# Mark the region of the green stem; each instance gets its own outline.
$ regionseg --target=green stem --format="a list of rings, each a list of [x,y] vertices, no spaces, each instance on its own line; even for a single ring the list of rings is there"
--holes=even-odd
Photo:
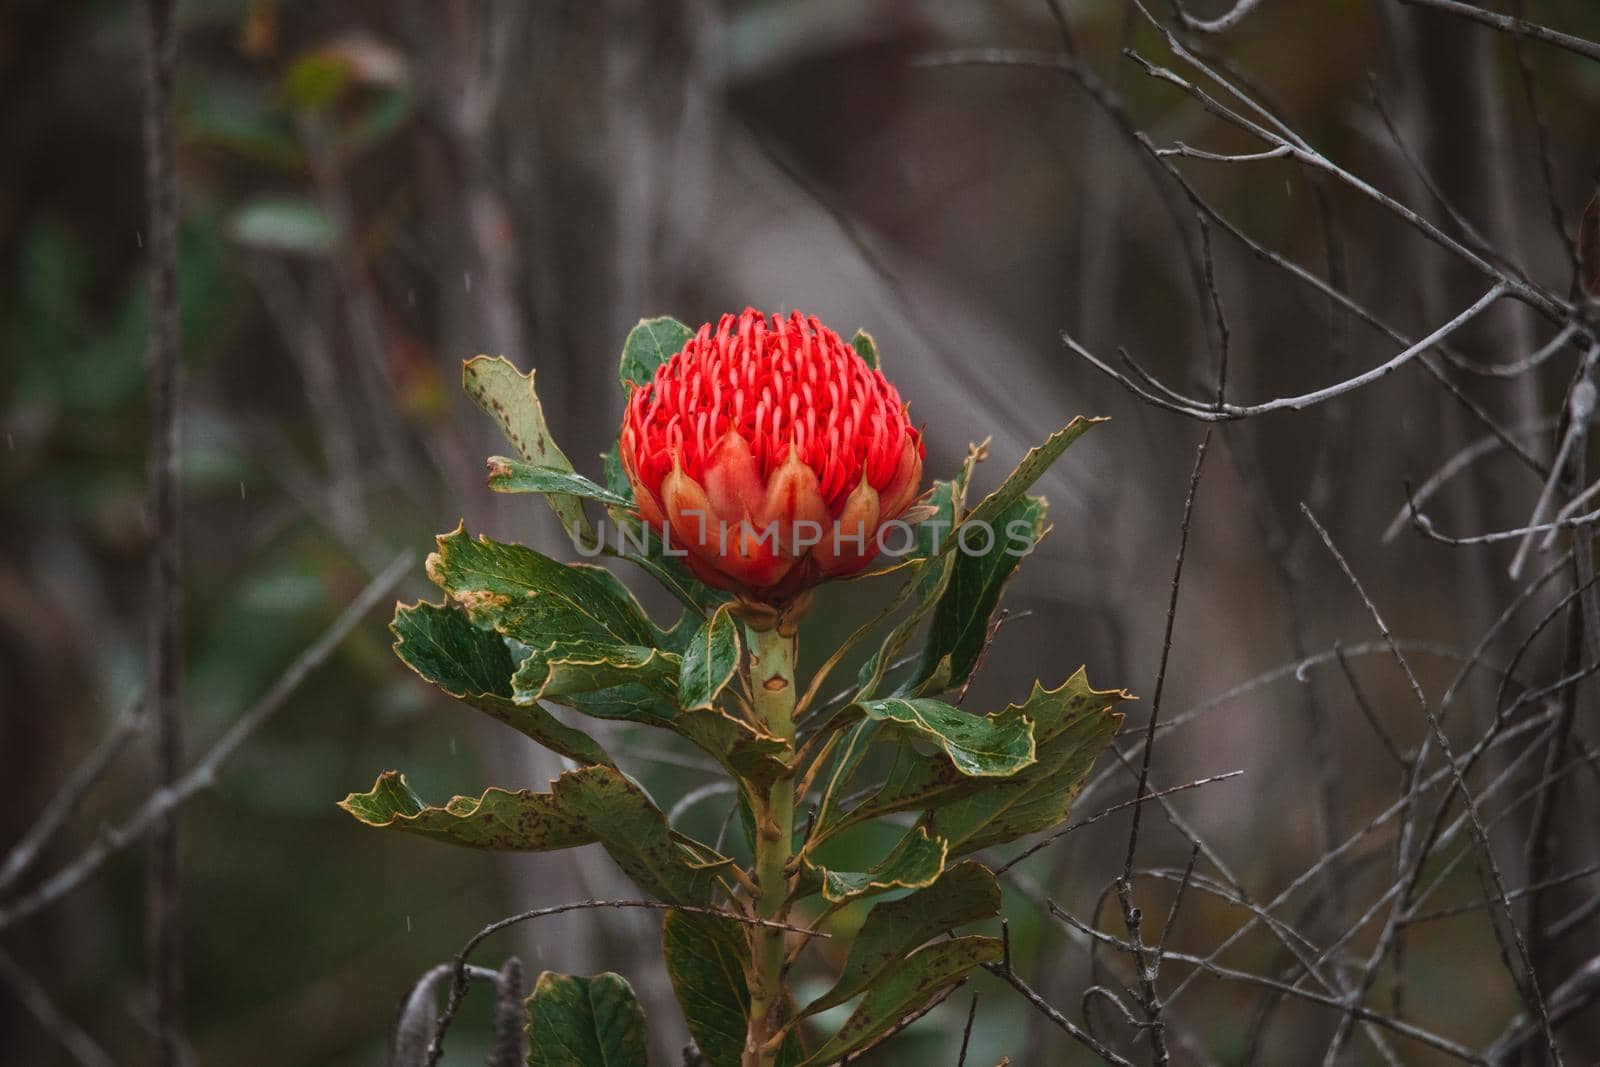
[[[782,921],[790,888],[785,870],[791,858],[794,815],[794,782],[791,774],[775,781],[766,797],[755,797],[756,843],[755,881],[761,893],[756,903],[758,917]],[[755,709],[768,732],[787,743],[792,761],[794,733],[796,639],[774,630],[746,629]],[[784,931],[753,926],[750,981],[751,1005],[743,1067],[773,1067],[778,1050],[765,1048],[782,1025],[786,999],[783,987]]]

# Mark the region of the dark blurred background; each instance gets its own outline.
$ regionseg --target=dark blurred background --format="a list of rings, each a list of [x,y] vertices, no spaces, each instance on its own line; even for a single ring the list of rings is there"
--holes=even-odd
[[[694,324],[746,306],[805,309],[844,332],[868,328],[929,441],[929,472],[943,477],[973,441],[993,435],[984,488],[1074,413],[1112,415],[1044,480],[1055,530],[1012,588],[1009,620],[967,703],[991,709],[1087,664],[1092,683],[1151,693],[1197,424],[1141,404],[1061,346],[1062,328],[1108,359],[1122,346],[1180,392],[1211,394],[1220,339],[1193,269],[1203,248],[1192,205],[1075,80],[1051,68],[926,62],[949,48],[1066,48],[1044,0],[596,0],[590,3],[233,2],[181,3],[177,100],[184,389],[182,403],[188,747],[201,753],[394,555],[456,525],[570,554],[554,518],[536,500],[488,494],[480,463],[503,445],[459,390],[460,361],[482,351],[534,368],[554,434],[591,477],[621,418],[614,360],[637,318],[667,313]],[[147,599],[144,196],[140,17],[130,2],[0,4],[0,847],[17,838],[142,678]],[[189,1045],[196,1064],[380,1064],[403,992],[482,924],[522,907],[632,892],[600,851],[505,859],[362,829],[333,803],[395,767],[427,798],[538,784],[560,770],[555,758],[433,693],[391,655],[383,610],[370,616],[182,817]],[[1305,655],[1374,639],[1373,622],[1298,511],[1308,501],[1399,636],[1445,651],[1412,659],[1434,698],[1510,597],[1509,545],[1467,551],[1384,531],[1414,485],[1487,431],[1435,380],[1413,367],[1317,410],[1229,424],[1216,434],[1197,506],[1164,706],[1173,716]],[[1270,0],[1236,29],[1195,43],[1331,159],[1449,228],[1438,192],[1508,260],[1564,294],[1572,268],[1552,216],[1538,129],[1512,41],[1481,26],[1385,0]],[[1194,719],[1155,753],[1157,786],[1242,768],[1244,777],[1184,795],[1180,808],[1263,900],[1392,801],[1396,771],[1326,657],[1300,681],[1285,671]],[[1370,201],[1283,159],[1239,165],[1177,161],[1207,199],[1248,234],[1339,286],[1411,337],[1424,335],[1482,292],[1482,279]],[[0,943],[117,1062],[146,1062],[144,872],[138,848]],[[1229,397],[1243,402],[1314,389],[1385,361],[1401,347],[1210,228],[1218,292],[1229,328]],[[1120,0],[1063,3],[1078,59],[1154,141],[1241,152],[1259,147],[1120,54],[1124,46],[1171,65],[1167,45]],[[1490,1041],[1520,1008],[1481,912],[1417,928],[1407,959],[1412,1015],[1472,1048]],[[645,998],[661,1064],[687,1040],[658,961],[656,916],[591,911],[544,921],[490,947],[539,968],[623,972]],[[1600,66],[1563,50],[1522,44],[1566,231],[1594,189]],[[1473,532],[1525,523],[1541,481],[1499,452],[1466,469],[1429,506],[1441,528]],[[1128,822],[1117,814],[1028,862],[1029,884],[1084,916],[1120,866]],[[983,976],[970,1064],[1090,1062],[1000,984]],[[1074,1018],[1088,977],[1085,949],[1022,893],[1007,903],[1020,968]],[[1512,381],[1456,374],[1461,389],[1547,459],[1573,355]],[[1239,1062],[1261,998],[1250,986],[1210,983],[1173,1008],[1217,1063]],[[54,870],[149,791],[148,747],[135,745],[41,864]],[[620,729],[606,742],[666,805],[713,776],[695,758]],[[1555,327],[1508,301],[1455,339],[1470,358],[1507,363],[1549,339]],[[1392,659],[1352,655],[1367,700],[1400,744],[1416,743],[1425,726]],[[954,1062],[968,996],[959,994],[869,1063]],[[1336,1017],[1298,1003],[1283,1007],[1257,1062],[1317,1062]],[[0,1062],[74,1063],[7,987],[0,986]],[[812,661],[883,588],[827,591],[805,638]],[[1239,910],[1197,894],[1177,944],[1206,952],[1240,924]],[[1588,0],[1532,0],[1527,18],[1600,39],[1600,8]],[[451,1035],[447,1064],[482,1062],[487,1013],[477,996]],[[1188,844],[1152,819],[1144,858],[1182,868]],[[1548,633],[1526,653],[1528,672],[1556,673],[1563,643]],[[1246,938],[1228,960],[1271,972],[1272,942]],[[1083,816],[1129,795],[1120,773],[1079,804]],[[1560,840],[1565,871],[1593,850],[1593,827]],[[1594,779],[1578,776],[1561,803],[1593,811]],[[1482,721],[1489,683],[1463,694],[1463,725]],[[1596,955],[1593,922],[1571,933],[1574,961]],[[1569,905],[1597,892],[1592,877],[1561,889]],[[1449,1062],[1402,1042],[1403,1062]],[[1347,1062],[1379,1062],[1371,1045],[1354,1042]],[[1504,660],[1539,610],[1492,653]],[[419,563],[402,596],[428,595]],[[1467,862],[1454,899],[1479,892]],[[717,799],[689,817],[720,822]],[[1386,864],[1384,837],[1360,850]]]

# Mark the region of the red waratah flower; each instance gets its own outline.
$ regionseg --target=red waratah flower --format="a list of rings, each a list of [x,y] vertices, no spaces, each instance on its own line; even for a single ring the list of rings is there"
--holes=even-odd
[[[820,581],[860,571],[877,555],[879,527],[903,514],[918,495],[924,446],[895,388],[832,330],[797,311],[785,318],[749,309],[707,325],[658,368],[651,382],[634,387],[623,421],[620,454],[642,518],[667,536],[700,580],[757,601],[780,605]]]

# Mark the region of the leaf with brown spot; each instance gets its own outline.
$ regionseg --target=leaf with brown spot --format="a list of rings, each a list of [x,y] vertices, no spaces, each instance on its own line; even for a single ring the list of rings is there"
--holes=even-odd
[[[1133,697],[1121,690],[1094,691],[1082,667],[1056,690],[1046,690],[1037,683],[1026,702],[1009,706],[992,717],[996,722],[1032,721],[1036,761],[1008,779],[987,781],[964,776],[946,761],[929,759],[902,742],[879,790],[828,826],[829,835],[861,822],[902,811],[929,809],[934,832],[949,838],[954,856],[1052,827],[1066,818],[1071,802],[1098,756],[1114,736],[1123,718],[1114,706]]]
[[[629,593],[607,571],[588,565],[566,565],[528,547],[468,535],[463,524],[437,539],[437,551],[427,559],[428,576],[466,610],[474,624],[490,627],[530,647],[546,647],[554,641],[592,640],[624,645],[652,646],[659,634]]]
[[[610,506],[632,506],[631,500],[614,493],[585,477],[570,470],[533,464],[500,456],[491,456],[487,462],[489,489],[502,493],[537,493],[549,496],[565,495],[592,500]]]
[[[590,767],[564,774],[551,785],[563,811],[577,820],[602,844],[625,873],[644,890],[667,903],[689,906],[709,906],[717,869],[729,862],[709,847],[697,842],[686,844],[670,831],[663,813],[636,784],[611,767]]]
[[[672,729],[692,741],[735,775],[762,788],[769,788],[775,779],[785,774],[789,769],[784,759],[789,747],[779,738],[759,732],[747,722],[714,708],[678,712],[671,722]]]
[[[530,706],[541,700],[555,701],[602,718],[622,718],[662,726],[670,724],[675,716],[676,687],[680,669],[679,657],[656,648],[588,640],[559,641],[529,653],[510,680],[516,703]]]
[[[503,638],[498,633],[475,628],[461,612],[449,606],[421,602],[411,606],[398,606],[390,628],[397,638],[393,650],[413,671],[458,700],[510,726],[548,748],[581,764],[613,764],[604,749],[586,734],[563,724],[538,704],[524,706],[514,703],[511,678],[517,666]]]
[[[797,899],[820,890],[825,900],[836,904],[898,889],[918,889],[933,883],[943,871],[949,845],[944,839],[931,835],[921,826],[907,832],[885,858],[863,872],[834,870],[806,859],[803,864],[804,872],[795,894]]]
[[[860,1003],[837,1032],[797,1067],[823,1067],[871,1044],[880,1036],[917,1012],[976,967],[1000,959],[1003,951],[1000,939],[973,935],[930,944],[878,977],[867,990]]]
[[[582,822],[567,815],[552,794],[490,788],[477,798],[457,796],[441,807],[428,806],[412,791],[403,774],[391,770],[381,775],[370,792],[350,795],[338,805],[364,824],[375,827],[399,829],[455,845],[495,851],[553,851],[588,844],[597,838]]]
[[[846,1002],[876,983],[911,953],[934,937],[961,926],[998,915],[1002,894],[994,875],[983,865],[969,860],[947,869],[932,885],[896,900],[875,905],[853,940],[847,960],[833,989],[805,1007],[801,1014],[807,1017]]]
[[[745,973],[750,957],[747,939],[734,923],[713,916],[670,911],[663,923],[663,951],[668,975],[691,1033],[709,1067],[740,1067],[750,1001]]]
[[[480,408],[495,419],[516,451],[527,463],[566,472],[574,472],[571,462],[553,442],[534,385],[535,371],[523,375],[505,358],[480,355],[463,363],[463,388]],[[581,546],[594,543],[595,535],[578,496],[553,492],[547,498],[574,543]]]
[[[610,971],[589,978],[546,971],[539,976],[533,993],[525,1000],[530,1067],[648,1067],[645,1015],[627,980]]]

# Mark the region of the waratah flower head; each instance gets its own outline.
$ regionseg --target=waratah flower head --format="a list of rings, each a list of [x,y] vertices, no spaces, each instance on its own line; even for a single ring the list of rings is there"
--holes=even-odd
[[[820,581],[860,571],[878,554],[880,527],[902,515],[918,495],[924,446],[895,387],[831,329],[797,311],[785,318],[749,309],[707,325],[658,368],[651,382],[634,387],[624,418],[620,452],[642,518],[665,534],[700,580],[757,601],[781,605]]]

